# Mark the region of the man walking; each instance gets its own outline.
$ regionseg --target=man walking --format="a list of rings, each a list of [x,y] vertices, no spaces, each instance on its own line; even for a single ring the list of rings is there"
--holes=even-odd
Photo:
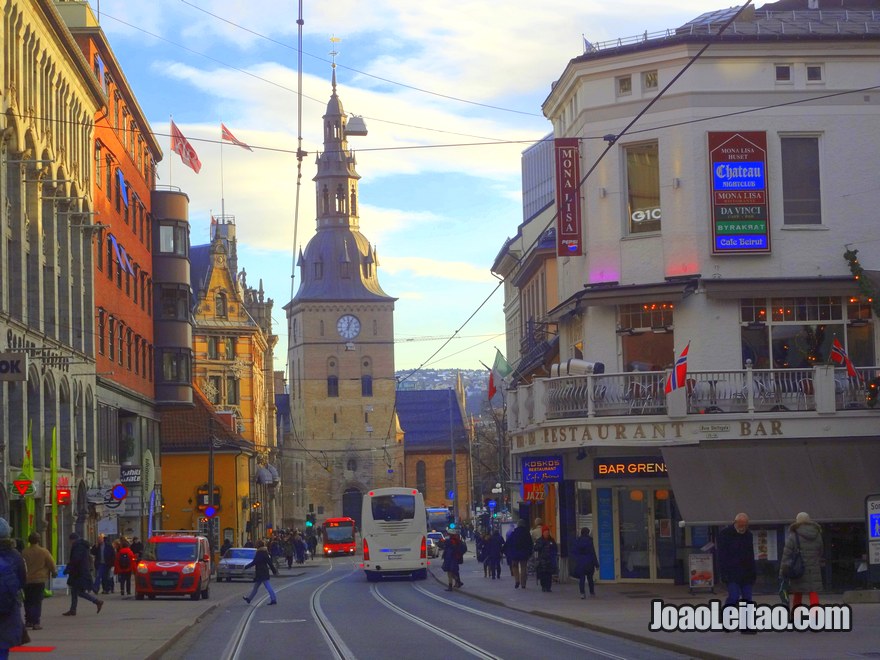
[[[115,562],[115,552],[111,544],[107,542],[104,534],[99,534],[97,543],[92,547],[91,552],[94,558],[94,561],[96,573],[93,590],[96,594],[100,590],[105,594],[110,593],[112,589],[112,580],[110,572]]]
[[[721,530],[718,536],[718,561],[721,580],[727,584],[728,596],[724,603],[725,607],[734,606],[741,600],[752,601],[752,595],[753,585],[756,580],[756,572],[752,533],[748,530],[749,524],[749,516],[744,513],[738,513],[735,517],[733,524]]]
[[[79,596],[95,604],[99,614],[104,602],[87,592],[93,586],[90,562],[90,548],[88,542],[81,538],[75,533],[71,533],[69,537],[71,544],[70,552],[66,570],[68,575],[67,583],[70,588],[71,603],[69,611],[63,613],[64,616],[75,616]]]
[[[35,630],[41,629],[41,611],[44,592],[49,578],[56,576],[56,565],[50,552],[40,545],[42,535],[33,531],[28,538],[29,545],[21,553],[27,568],[27,579],[24,588],[25,625]]]
[[[505,544],[504,549],[511,566],[515,583],[515,588],[526,588],[528,573],[527,565],[533,551],[533,541],[525,520],[521,519]]]

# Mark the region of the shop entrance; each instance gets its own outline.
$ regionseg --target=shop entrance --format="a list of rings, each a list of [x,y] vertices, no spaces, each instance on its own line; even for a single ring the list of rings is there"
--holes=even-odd
[[[678,524],[681,519],[671,490],[658,488],[641,488],[621,487],[617,489],[617,511],[619,556],[618,577],[622,580],[674,580],[677,549],[683,546],[683,533]]]

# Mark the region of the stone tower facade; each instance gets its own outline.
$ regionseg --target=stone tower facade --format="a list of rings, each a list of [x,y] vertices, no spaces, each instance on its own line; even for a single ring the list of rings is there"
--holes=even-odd
[[[316,189],[317,231],[298,257],[300,283],[297,293],[285,308],[288,322],[288,373],[292,431],[285,439],[285,454],[300,453],[305,476],[304,511],[315,514],[318,523],[329,517],[345,515],[359,519],[362,495],[369,488],[403,485],[403,448],[395,411],[394,340],[393,313],[396,299],[383,292],[377,276],[378,261],[376,250],[359,230],[358,183],[360,178],[355,169],[355,158],[347,144],[347,116],[337,95],[334,64],[331,95],[324,118],[324,150],[317,159]]]

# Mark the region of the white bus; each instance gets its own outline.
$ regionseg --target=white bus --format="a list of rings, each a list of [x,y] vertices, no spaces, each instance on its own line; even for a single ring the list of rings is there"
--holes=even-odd
[[[361,523],[363,547],[363,567],[368,581],[378,581],[384,576],[410,576],[414,579],[426,579],[428,565],[426,539],[427,530],[425,506],[422,494],[417,489],[396,487],[370,490],[363,498]]]

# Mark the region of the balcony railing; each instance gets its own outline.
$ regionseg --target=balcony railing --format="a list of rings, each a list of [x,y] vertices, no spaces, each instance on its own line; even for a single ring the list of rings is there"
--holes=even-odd
[[[678,417],[688,415],[722,413],[774,413],[792,411],[831,413],[841,410],[866,408],[866,385],[869,380],[880,375],[879,367],[859,368],[857,377],[848,377],[845,369],[836,369],[827,364],[807,369],[751,369],[689,372],[684,387],[684,406],[669,405],[665,391],[667,371],[612,373],[541,379],[513,391],[509,422],[511,429],[523,429],[542,420],[639,415],[658,415]]]

